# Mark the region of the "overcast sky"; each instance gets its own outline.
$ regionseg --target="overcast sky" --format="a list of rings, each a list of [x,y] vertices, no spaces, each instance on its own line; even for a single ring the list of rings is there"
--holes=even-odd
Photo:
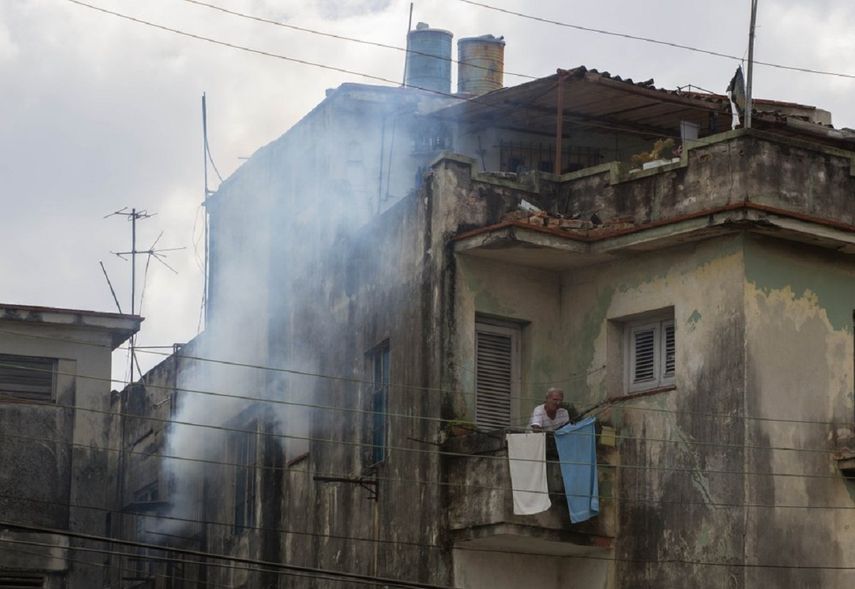
[[[166,345],[190,340],[197,332],[202,290],[202,215],[203,182],[200,102],[203,91],[208,94],[209,138],[213,158],[224,178],[257,149],[282,134],[324,97],[324,90],[346,82],[373,82],[360,77],[223,47],[104,14],[65,0],[0,0],[0,233],[4,246],[0,262],[0,302],[115,311],[115,306],[97,261],[103,259],[126,312],[130,306],[130,265],[109,253],[130,249],[130,228],[125,218],[104,216],[123,207],[143,209],[157,215],[139,223],[138,246],[145,250],[163,230],[159,247],[186,247],[167,257],[178,276],[153,261],[147,275],[142,311],[146,319],[138,342],[142,345]],[[541,76],[580,64],[639,80],[654,78],[658,87],[694,86],[722,92],[738,62],[684,50],[564,28],[494,11],[457,0],[418,0],[413,19],[453,31],[456,38],[490,33],[506,37],[506,71]],[[484,0],[491,5],[569,23],[659,39],[740,56],[746,54],[750,0],[681,0],[580,2],[573,0]],[[91,4],[176,29],[272,53],[395,80],[402,76],[403,56],[400,52],[321,37],[244,19],[180,0],[85,0]],[[855,3],[850,0],[760,0],[756,52],[757,60],[853,74]],[[409,2],[401,0],[207,0],[230,9],[299,26],[401,46],[405,41]],[[855,80],[757,67],[754,96],[812,104],[832,111],[835,127],[855,127]],[[142,355],[143,368],[156,364],[157,357]],[[117,358],[113,377],[125,377]],[[507,75],[506,86],[525,80]],[[140,261],[138,285],[142,283],[145,262]],[[219,182],[211,172],[212,189]]]

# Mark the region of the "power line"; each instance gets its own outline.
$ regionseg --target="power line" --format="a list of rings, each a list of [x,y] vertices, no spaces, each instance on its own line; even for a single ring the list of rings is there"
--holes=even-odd
[[[525,458],[512,458],[501,456],[442,450],[430,450],[335,439],[248,430],[223,426],[217,426],[142,416],[133,416],[138,419],[162,421],[175,424],[209,429],[217,431],[254,435],[278,439],[300,440],[322,444],[347,446],[359,448],[372,448],[379,447],[405,453],[437,455],[441,457],[479,459],[491,461],[542,462],[547,464],[566,465],[593,466],[618,470],[676,472],[692,474],[699,473],[714,475],[779,477],[784,478],[842,480],[840,475],[824,474],[713,470],[708,469],[652,465],[646,464],[612,464],[601,462],[574,461]],[[119,453],[125,452],[169,460],[177,460],[209,464],[247,468],[245,464],[223,462],[215,460],[126,450],[89,445],[83,445],[54,438],[35,437],[3,432],[0,437],[18,438],[33,441],[45,441],[89,448],[97,448],[104,451]],[[118,415],[111,412],[80,408],[85,411]],[[435,485],[436,481],[425,481],[407,480],[407,482],[421,482]],[[277,467],[254,467],[256,468],[277,470]]]
[[[0,521],[0,526],[4,527],[71,537],[107,543],[111,543],[207,558],[260,566],[273,569],[280,568],[285,570],[274,572],[287,575],[292,571],[307,573],[314,577],[326,577],[363,583],[379,583],[395,587],[409,587],[428,589],[455,589],[451,587],[378,577],[369,575],[266,561],[173,547],[166,547],[153,544],[34,526],[4,521]],[[855,566],[839,565],[821,565],[754,563],[733,563],[677,558],[664,558],[655,560],[626,558],[611,556],[567,554],[562,556],[573,558],[662,565],[684,565],[737,568],[803,570],[855,571]],[[506,554],[531,554],[498,549],[489,549],[469,548],[462,546],[455,549]],[[74,550],[87,551],[85,547],[74,546]],[[110,553],[126,554],[114,550],[104,551]],[[45,543],[51,547],[62,547],[58,545]],[[194,564],[201,564],[195,561],[190,561]],[[206,562],[205,566],[211,565]],[[17,541],[23,543],[27,541]]]
[[[426,421],[443,424],[453,423],[457,420],[438,417],[377,411],[348,407],[325,405],[239,395],[210,391],[149,384],[143,384],[149,388],[163,390],[168,392],[175,391],[200,394],[259,403],[270,403],[280,405],[300,407],[306,409],[344,412],[375,416]],[[675,440],[624,435],[615,433],[614,439],[699,446],[721,447],[735,449],[744,449],[806,452],[828,454],[836,454],[832,449],[807,449],[791,447],[763,446],[756,446],[744,444],[724,444],[715,442],[688,440]],[[52,403],[53,406],[62,406],[69,409],[100,412],[109,415],[145,420],[154,420],[190,426],[229,430],[244,433],[253,433],[248,431],[192,422],[187,422],[136,414],[107,411],[90,408]],[[108,381],[112,379],[28,367],[0,362],[0,367],[13,367],[17,369],[44,372],[99,381]],[[285,436],[289,437],[310,440],[314,438],[301,438],[294,436]],[[598,438],[604,434],[594,434]]]
[[[461,61],[448,57],[444,57],[399,46],[341,35],[300,26],[280,21],[248,14],[198,0],[183,0],[186,2],[245,19],[277,26],[315,35],[381,48],[394,50],[407,54],[418,55],[441,61],[446,61],[460,65]],[[531,75],[504,71],[503,74],[529,79],[536,79],[539,77]],[[493,68],[479,65],[474,63],[466,63],[468,67],[489,71],[493,71]]]
[[[196,561],[153,556],[141,556],[131,553],[95,549],[90,547],[76,546],[65,547],[61,545],[34,541],[0,537],[0,542],[11,544],[50,548],[54,550],[58,548],[67,551],[81,551],[106,554],[106,555],[125,556],[132,559],[144,560],[148,559],[162,561],[186,563],[203,566],[202,561]],[[118,565],[106,564],[65,556],[53,558],[67,562],[100,568],[108,571],[117,570],[136,574],[138,570]],[[199,583],[207,587],[216,587],[226,589],[236,589],[232,586],[205,582],[194,578],[164,574],[154,574],[153,577],[158,578],[186,581],[193,583]],[[37,552],[24,550],[20,548],[6,547],[5,551],[9,551],[44,558],[46,552]],[[211,566],[228,566],[214,564]],[[242,570],[254,570],[246,568]]]
[[[310,61],[262,50],[255,49],[170,27],[100,7],[77,0],[65,0],[67,1],[96,11],[179,35],[242,51],[273,58],[336,72],[363,77],[369,79],[398,86],[398,82],[384,77],[355,71],[335,66]],[[413,86],[409,87],[452,98],[457,98],[461,100],[467,100],[449,93]]]
[[[374,385],[374,381],[360,378],[319,373],[301,370],[198,356],[181,353],[179,357],[183,359],[221,365],[283,373],[298,376],[304,376],[364,385]],[[114,350],[110,345],[82,340],[0,329],[0,333],[25,337],[78,344],[93,347]],[[473,391],[406,384],[389,385],[400,390],[410,390],[451,394],[473,397],[477,394]],[[605,364],[591,370],[579,373],[573,373],[564,378],[547,381],[534,381],[520,383],[525,386],[530,386],[562,384],[588,377],[605,369]],[[164,345],[160,346],[134,346],[135,352],[142,353],[168,358],[175,355],[175,352],[159,352],[158,349],[167,349],[174,350],[175,345]],[[543,394],[535,396],[522,396],[516,397],[522,400],[543,400]],[[103,379],[125,384],[121,379]],[[125,350],[127,347],[119,346],[115,350]]]
[[[832,421],[779,418],[690,411],[682,411],[625,404],[636,400],[635,396],[627,395],[604,399],[603,411],[619,404],[622,409],[716,419],[739,420],[837,427],[854,425],[849,421]],[[403,417],[441,422],[460,422],[455,418],[444,418],[391,413],[293,402],[194,389],[149,384],[145,387],[161,390],[203,394],[269,403],[302,406],[313,408],[375,414],[382,413],[391,417]],[[375,381],[351,377],[334,375],[248,363],[210,358],[179,353],[175,358],[235,367],[248,368],[361,385],[376,385]],[[472,391],[398,383],[385,383],[390,389],[399,391],[408,390],[458,395],[466,397],[476,397],[476,392]],[[66,338],[55,337],[0,329],[0,333],[19,336],[107,348],[112,348],[107,345]],[[122,380],[110,378],[67,373],[69,375],[102,382],[126,384]],[[576,375],[570,378],[585,378],[606,368],[606,364],[589,371]],[[135,348],[137,352],[156,355],[167,358],[175,354]],[[542,395],[536,396],[517,396],[521,400],[542,400]],[[779,448],[758,446],[755,448],[789,450],[803,450],[795,448]],[[174,346],[149,346],[146,348],[174,348]],[[45,371],[31,367],[18,367],[26,370]],[[675,388],[659,391],[660,393],[675,392]],[[821,449],[816,451],[825,452]]]
[[[525,19],[566,28],[615,37],[645,42],[717,57],[741,62],[743,60],[738,56],[718,51],[710,50],[684,44],[635,35],[579,25],[515,11],[472,0],[457,0],[463,3]],[[843,73],[780,64],[755,60],[753,64],[784,70],[821,75],[855,79],[855,74]]]
[[[51,442],[70,447],[81,447],[115,453],[122,453],[166,460],[177,460],[214,466],[277,472],[283,471],[282,467],[261,465],[249,465],[210,459],[195,458],[138,451],[126,450],[69,442],[53,438],[26,436],[16,434],[0,433],[0,437],[42,442]],[[708,502],[688,502],[681,500],[643,499],[603,495],[599,495],[600,499],[617,503],[668,504],[687,504],[711,507],[734,508],[807,509],[843,511],[854,510],[854,506],[824,506],[781,504],[759,504]],[[372,476],[371,480],[393,483],[410,484],[507,492],[511,491],[511,487],[466,483],[453,483],[445,481],[395,477]],[[350,474],[334,472],[320,472],[289,468],[288,474],[302,474],[333,478],[347,478]],[[506,462],[510,460],[523,461],[534,461],[525,459],[510,459],[505,456],[494,456],[479,454],[463,454],[457,457],[489,460]],[[559,493],[532,490],[527,493],[583,497],[590,497],[586,494]],[[679,471],[704,474],[742,474],[694,469],[685,469]],[[542,460],[548,464],[574,464],[591,466],[591,463]],[[813,478],[828,478],[838,481],[842,480],[840,476],[828,475],[813,475]],[[759,476],[765,473],[748,473],[743,476]],[[28,501],[33,499],[18,496],[17,499]],[[199,520],[187,520],[199,523],[213,523]],[[661,468],[658,470],[678,470],[671,468]],[[598,467],[607,465],[596,463]],[[644,469],[643,465],[635,470]],[[6,498],[16,498],[11,495]],[[802,476],[794,474],[790,476]]]
[[[166,547],[154,544],[120,539],[59,529],[29,525],[8,521],[0,521],[0,527],[65,536],[71,538],[172,552],[192,556],[215,559],[243,564],[265,567],[280,574],[287,574],[291,571],[301,573],[305,573],[362,583],[376,583],[405,588],[434,589],[454,589],[447,586],[403,580],[344,571],[299,565],[233,556],[204,551],[173,547]]]

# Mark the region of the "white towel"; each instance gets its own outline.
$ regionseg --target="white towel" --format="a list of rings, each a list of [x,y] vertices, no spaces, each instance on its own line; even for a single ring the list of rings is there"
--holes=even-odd
[[[519,515],[530,515],[546,511],[551,505],[547,487],[545,452],[545,433],[510,434],[506,436],[508,451],[509,467],[513,492],[514,514]]]

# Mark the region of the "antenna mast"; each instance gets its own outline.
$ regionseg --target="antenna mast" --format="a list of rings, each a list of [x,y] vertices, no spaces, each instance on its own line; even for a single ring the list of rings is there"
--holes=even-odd
[[[208,184],[208,165],[209,153],[207,129],[207,121],[206,94],[203,92],[202,100],[203,151],[204,171],[203,219],[204,231],[203,239],[204,243],[203,292],[203,302],[202,300],[204,322],[206,329],[208,324],[208,295],[209,287],[208,283],[209,265],[209,245],[208,240],[209,224],[207,202],[211,193]]]
[[[403,77],[402,86],[406,86],[407,82],[407,78],[409,61],[409,52],[410,48],[409,43],[409,33],[412,29],[413,2],[410,3],[409,11],[408,28],[406,40],[405,64]]]
[[[747,70],[746,93],[745,115],[744,128],[751,128],[752,122],[753,101],[752,100],[753,64],[754,45],[756,18],[758,4],[758,0],[751,0],[751,12],[749,36],[748,61]]]
[[[180,250],[185,248],[172,248],[154,249],[163,234],[159,235],[150,248],[143,250],[137,250],[136,243],[136,228],[137,220],[148,219],[157,213],[150,214],[146,211],[133,208],[129,211],[125,207],[104,217],[106,218],[113,216],[125,216],[131,223],[131,250],[122,252],[110,252],[123,260],[127,260],[126,256],[130,256],[131,262],[131,282],[130,305],[130,314],[135,315],[137,311],[136,304],[136,256],[142,254],[153,257],[177,275],[177,271],[164,261],[165,256],[163,252]],[[135,345],[136,333],[130,337],[130,381],[134,382],[134,365],[136,365],[137,373],[141,378],[142,372],[135,355]],[[116,302],[118,307],[118,298]]]

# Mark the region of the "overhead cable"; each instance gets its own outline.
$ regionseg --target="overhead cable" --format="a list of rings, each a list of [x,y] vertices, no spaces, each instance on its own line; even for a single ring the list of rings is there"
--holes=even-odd
[[[742,63],[742,57],[718,51],[710,50],[684,44],[652,38],[579,25],[524,13],[503,8],[473,0],[457,0],[463,3],[525,19],[566,28],[649,43],[693,52],[731,60]],[[832,76],[851,79],[855,79],[855,74],[835,72],[754,60],[754,64],[784,70],[821,75]]]

